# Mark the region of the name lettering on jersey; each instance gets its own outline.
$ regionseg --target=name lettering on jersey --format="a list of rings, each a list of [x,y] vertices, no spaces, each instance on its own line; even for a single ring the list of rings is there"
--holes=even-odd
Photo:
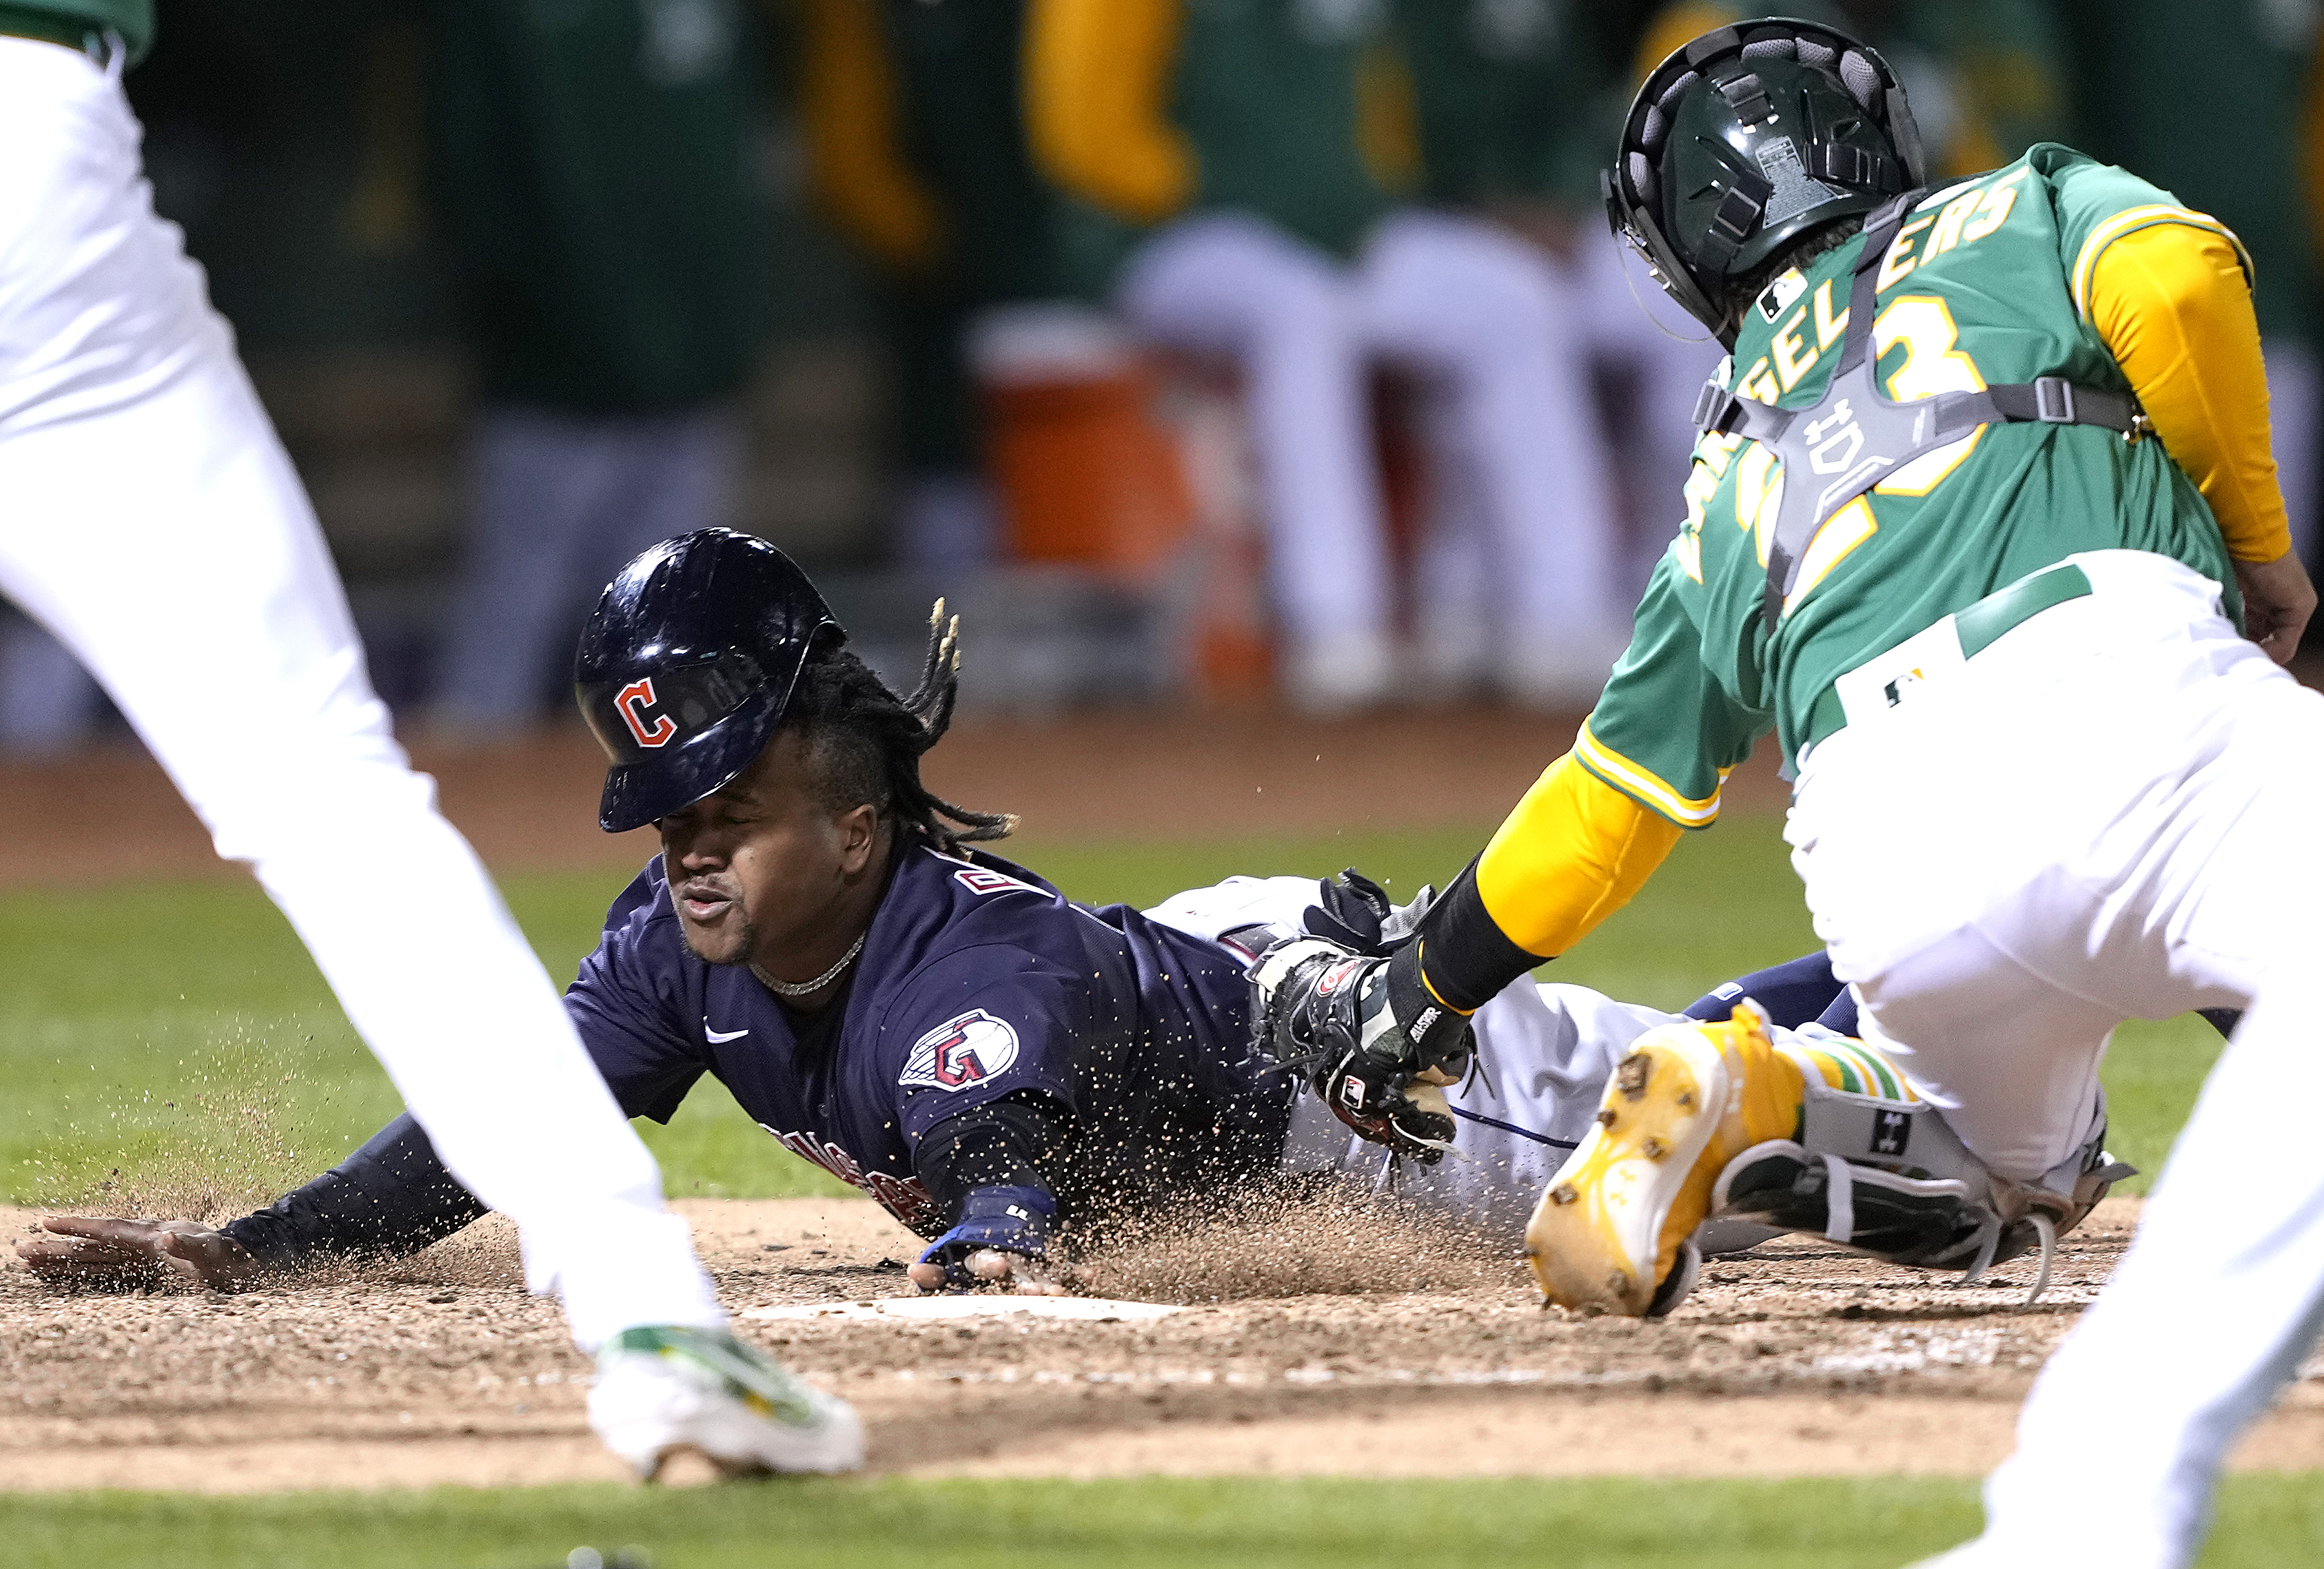
[[[787,1149],[871,1195],[906,1226],[917,1228],[937,1218],[933,1199],[920,1180],[878,1171],[865,1172],[847,1151],[807,1131],[785,1132],[762,1123],[761,1128]]]
[[[1999,228],[2013,209],[2021,184],[2031,171],[2022,166],[1995,180],[1971,189],[1946,201],[1940,210],[1914,219],[1902,228],[1882,263],[1877,281],[1877,288],[1884,292],[1919,266],[1961,245],[1983,239]],[[1927,235],[1915,250],[1915,242],[1924,229]]]
[[[1774,402],[1781,396],[1781,390],[1771,369],[1769,359],[1763,355],[1736,380],[1735,390],[1742,395],[1753,398],[1761,402]]]
[[[650,725],[646,720],[646,710],[659,705],[651,678],[642,678],[623,688],[617,696],[617,709],[634,739],[642,747],[658,748],[667,743],[677,734],[678,726],[667,714],[655,715]]]
[[[1775,330],[1771,345],[1777,378],[1783,390],[1788,392],[1820,359],[1820,350],[1807,346],[1796,334],[1806,321],[1807,312],[1802,309]]]
[[[898,1083],[955,1092],[985,1081],[1006,1071],[1019,1057],[1019,1038],[1010,1024],[979,1009],[961,1014],[922,1037],[916,1044]]]
[[[1934,214],[1909,221],[1902,226],[1881,264],[1876,281],[1876,291],[1885,291],[1908,273],[1920,259],[1913,254],[1913,247],[1917,235],[1935,222]]]
[[[973,893],[983,895],[1013,890],[1037,893],[1040,891],[1019,880],[987,868],[969,867],[954,873],[954,880]]]

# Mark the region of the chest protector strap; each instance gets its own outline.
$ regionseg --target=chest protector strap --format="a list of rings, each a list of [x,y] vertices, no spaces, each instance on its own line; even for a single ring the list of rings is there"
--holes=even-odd
[[[2131,393],[2078,384],[2060,375],[1900,402],[1886,398],[1879,384],[1871,345],[1877,271],[1912,206],[1923,193],[1915,190],[1893,198],[1867,216],[1863,249],[1856,264],[1840,359],[1820,401],[1809,408],[1789,411],[1707,383],[1697,404],[1695,425],[1702,434],[1740,434],[1769,448],[1780,461],[1784,482],[1768,553],[1763,622],[1772,636],[1812,538],[1835,512],[1920,455],[1961,439],[1984,424],[2011,422],[2101,426],[2135,438],[2146,429],[2146,419]]]

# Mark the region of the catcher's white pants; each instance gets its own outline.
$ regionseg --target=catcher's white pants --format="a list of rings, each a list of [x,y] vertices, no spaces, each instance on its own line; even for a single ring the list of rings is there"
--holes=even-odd
[[[577,1340],[590,1347],[629,1324],[723,1322],[681,1222],[663,1207],[659,1173],[582,1050],[553,988],[465,841],[434,809],[432,781],[410,771],[373,691],[337,578],[307,500],[172,226],[155,217],[139,163],[140,130],[114,77],[83,55],[52,45],[0,37],[0,588],[54,632],[105,686],[230,859],[247,861],[290,921],[456,1177],[522,1228],[528,1279],[562,1295]]]
[[[2102,1054],[2116,1022],[2218,1005],[2249,1009],[2184,1131],[2117,1276],[2043,1372],[2022,1416],[2018,1451],[1988,1484],[1988,1530],[1974,1563],[2174,1569],[2194,1558],[2216,1471],[2230,1441],[2292,1372],[2324,1316],[2324,1167],[2301,1130],[2324,1095],[2324,1030],[2304,1008],[2324,942],[2324,822],[2313,798],[2324,771],[2324,697],[2299,686],[2219,614],[2216,587],[2179,563],[2136,551],[2076,556],[2096,592],[2040,614],[1950,674],[1912,688],[1904,704],[1812,749],[1802,767],[1788,832],[1819,931],[1863,1004],[1864,1035],[1904,1071],[1973,1150],[2005,1177],[2040,1181],[2086,1138]]]

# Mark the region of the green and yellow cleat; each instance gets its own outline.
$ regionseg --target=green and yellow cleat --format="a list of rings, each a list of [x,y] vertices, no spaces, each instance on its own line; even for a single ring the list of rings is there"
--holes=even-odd
[[[1654,1317],[1674,1307],[1692,1287],[1698,1260],[1689,1238],[1710,1212],[1714,1182],[1730,1159],[1764,1140],[1793,1138],[1800,1122],[1804,1084],[1800,1066],[1772,1046],[1764,1012],[1746,1000],[1727,1022],[1666,1024],[1640,1038],[1612,1075],[1593,1130],[1553,1177],[1528,1224],[1525,1256],[1548,1302],[1573,1310]]]

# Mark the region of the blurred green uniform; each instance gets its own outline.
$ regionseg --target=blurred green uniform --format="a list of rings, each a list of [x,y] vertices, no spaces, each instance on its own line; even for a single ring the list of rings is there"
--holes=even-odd
[[[1345,0],[1183,0],[1185,21],[1171,101],[1173,116],[1194,147],[1201,171],[1197,206],[1254,211],[1325,250],[1348,256],[1393,200],[1361,153],[1360,78],[1367,48],[1382,38],[1379,6]]]
[[[1056,227],[1058,198],[1038,177],[1024,138],[1019,69],[1024,0],[982,0],[931,5],[925,0],[881,0],[880,21],[899,86],[901,154],[933,197],[940,225],[934,264],[888,300],[892,341],[899,354],[899,459],[908,473],[973,468],[978,457],[973,394],[966,380],[962,338],[969,316],[987,305],[1047,298],[1066,291]]]
[[[1422,194],[1434,203],[1486,208],[1505,201],[1554,201],[1571,210],[1596,210],[1598,171],[1619,124],[1605,125],[1601,95],[1611,76],[1601,59],[1594,11],[1575,0],[1398,0],[1394,14],[1397,39],[1412,73],[1423,169]]]
[[[154,32],[153,0],[6,0],[0,4],[0,33],[23,33],[45,37],[52,27],[69,31],[81,28],[118,32],[127,46],[132,61],[142,59],[152,43]]]
[[[1020,77],[1024,0],[928,4],[922,0],[801,0],[794,8],[801,31],[800,97],[814,187],[825,217],[879,268],[881,327],[896,362],[897,458],[907,474],[967,470],[976,460],[973,400],[962,359],[962,335],[969,316],[986,305],[1052,297],[1068,291],[1058,232],[1060,198],[1037,176],[1024,134]]]
[[[1325,251],[1346,258],[1417,174],[1409,76],[1395,50],[1385,0],[1031,0],[1026,110],[1048,173],[1074,196],[1142,227],[1198,209],[1249,212]]]
[[[748,19],[735,0],[438,0],[433,7],[435,180],[488,399],[603,412],[680,408],[732,393],[752,364],[770,316],[767,210],[757,166],[756,107]]]

